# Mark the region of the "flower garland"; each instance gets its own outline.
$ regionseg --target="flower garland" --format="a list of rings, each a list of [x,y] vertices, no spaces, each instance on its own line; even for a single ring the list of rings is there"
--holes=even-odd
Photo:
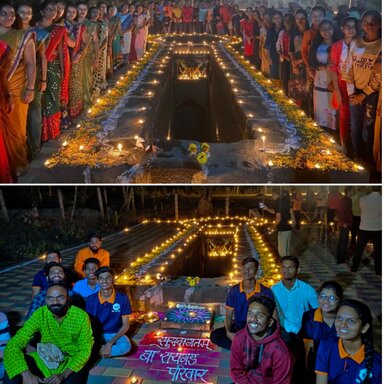
[[[280,167],[289,167],[301,169],[319,169],[327,171],[334,170],[339,170],[349,172],[360,172],[364,168],[353,162],[340,151],[336,145],[334,140],[326,135],[322,129],[298,107],[292,99],[287,98],[282,90],[277,88],[273,83],[254,67],[243,55],[236,51],[232,44],[226,42],[225,47],[226,51],[244,68],[261,87],[264,94],[268,96],[276,103],[288,125],[293,124],[303,141],[303,146],[292,154],[271,154],[272,161],[269,165]]]
[[[116,81],[116,86],[108,91],[104,96],[100,97],[92,107],[87,112],[83,120],[77,126],[77,128],[62,145],[61,149],[45,162],[46,167],[51,168],[59,164],[73,165],[84,165],[92,167],[110,166],[123,163],[136,163],[139,155],[136,150],[133,138],[132,143],[133,152],[121,148],[114,150],[112,145],[108,144],[108,140],[109,132],[114,129],[121,110],[133,92],[140,84],[154,60],[161,51],[157,42],[153,41],[152,46],[145,54],[142,59]]]

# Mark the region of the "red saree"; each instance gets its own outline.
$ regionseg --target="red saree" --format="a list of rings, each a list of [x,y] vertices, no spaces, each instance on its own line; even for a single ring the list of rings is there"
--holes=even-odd
[[[68,37],[66,27],[59,25],[53,25],[45,29],[50,35],[49,41],[46,48],[46,55],[48,64],[47,73],[47,90],[43,93],[42,102],[43,121],[42,132],[42,141],[56,138],[60,134],[61,112],[61,104],[68,105],[68,88],[70,63],[67,42]],[[62,49],[63,57],[63,72],[60,64],[59,55],[59,49]]]
[[[0,126],[0,183],[11,183],[13,180],[11,175],[11,171],[5,144],[3,136],[3,128],[4,127]],[[10,60],[11,58],[10,54],[11,50],[9,46],[4,42],[0,40],[0,73],[8,73],[11,62]],[[8,113],[5,109],[7,102],[6,98],[8,91],[8,84],[7,80],[5,76],[1,76],[0,81],[0,97],[1,109],[0,113]],[[1,124],[1,118],[0,121]]]

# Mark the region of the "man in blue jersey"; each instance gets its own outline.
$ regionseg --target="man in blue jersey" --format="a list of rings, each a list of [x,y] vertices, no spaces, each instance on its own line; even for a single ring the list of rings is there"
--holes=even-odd
[[[245,257],[242,262],[242,281],[230,288],[226,301],[225,327],[219,328],[212,332],[210,338],[212,342],[221,347],[229,350],[236,332],[244,328],[246,324],[247,314],[249,305],[248,300],[253,296],[262,294],[261,295],[267,296],[274,300],[272,291],[256,280],[256,276],[259,264],[255,258],[251,257]]]

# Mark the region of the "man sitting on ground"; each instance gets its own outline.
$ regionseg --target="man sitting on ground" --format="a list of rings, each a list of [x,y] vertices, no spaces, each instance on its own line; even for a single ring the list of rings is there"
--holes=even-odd
[[[237,383],[259,384],[260,383],[291,384],[292,372],[292,360],[289,351],[282,338],[279,324],[272,318],[275,308],[275,303],[268,297],[261,295],[251,297],[249,301],[249,305],[247,317],[247,326],[235,335],[231,348],[230,359],[231,377]]]
[[[47,277],[45,273],[45,268],[43,268],[43,269],[37,272],[34,277],[32,285],[32,300],[40,291],[48,288],[48,282]],[[55,262],[61,264],[62,260],[60,252],[55,250],[51,250],[53,251],[48,251],[45,256],[45,266],[52,262]]]
[[[100,287],[99,286],[95,272],[97,271],[100,266],[100,261],[95,258],[89,258],[85,260],[83,268],[86,277],[83,279],[76,282],[73,288],[73,291],[79,293],[82,297],[86,299],[90,295],[99,292]]]
[[[49,284],[56,283],[66,283],[66,275],[64,267],[58,263],[53,262],[46,265],[45,269],[45,273],[48,279]],[[47,292],[47,289],[44,289],[35,296],[29,308],[26,318],[27,321],[37,309],[45,305],[45,301]],[[69,288],[68,293],[72,304],[83,309],[84,309],[85,305],[84,300],[78,293],[73,292],[73,290]]]
[[[110,265],[110,255],[108,251],[102,248],[102,239],[100,234],[94,233],[90,233],[88,237],[88,241],[89,243],[88,247],[79,250],[76,257],[74,265],[74,270],[80,277],[84,278],[85,276],[83,269],[83,266],[86,259],[91,258],[97,258],[100,262],[101,267]]]
[[[130,302],[127,296],[115,290],[113,284],[113,271],[108,267],[101,267],[96,273],[97,278],[100,286],[100,291],[87,297],[86,303],[86,312],[98,320],[101,324],[103,335],[103,344],[100,351],[100,355],[105,358],[124,355],[129,352],[131,348],[131,344],[127,336],[125,335],[129,328],[129,316],[132,312]]]
[[[219,328],[212,332],[210,338],[213,343],[226,349],[230,349],[235,333],[245,327],[248,308],[248,301],[252,296],[261,294],[269,297],[274,300],[273,295],[271,290],[260,283],[256,280],[256,276],[259,264],[255,258],[251,257],[245,257],[242,262],[242,271],[243,281],[232,287],[229,292],[226,301],[225,327]]]
[[[93,343],[92,332],[88,315],[82,310],[70,305],[67,288],[62,284],[54,284],[48,288],[46,298],[46,305],[38,309],[17,333],[7,344],[4,354],[4,362],[6,373],[4,384],[39,383],[59,384],[60,383],[73,384],[86,383],[88,378],[89,370],[86,365],[90,355]],[[25,354],[24,350],[28,343],[38,332],[41,336],[41,343],[37,346],[37,351]]]

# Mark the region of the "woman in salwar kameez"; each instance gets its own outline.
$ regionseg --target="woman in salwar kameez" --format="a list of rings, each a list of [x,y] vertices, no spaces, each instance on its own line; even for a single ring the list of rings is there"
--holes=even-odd
[[[136,34],[135,39],[135,49],[137,57],[137,59],[141,59],[142,55],[143,56],[146,49],[146,45],[148,34],[148,30],[149,16],[148,14],[143,12],[143,7],[139,4],[137,11],[138,9],[137,25],[136,23],[135,30]]]
[[[61,105],[67,101],[68,97],[68,89],[63,87],[63,84],[68,84],[68,64],[69,60],[67,46],[67,31],[64,26],[53,24],[57,11],[57,7],[55,3],[51,1],[45,1],[41,6],[42,19],[38,25],[42,31],[49,35],[46,41],[47,73],[47,87],[42,96],[42,112],[43,116],[42,133],[42,141],[44,142],[58,137],[60,133],[61,118],[62,116]]]
[[[118,69],[123,63],[123,57],[121,49],[121,38],[122,36],[121,21],[120,17],[116,15],[117,11],[116,6],[108,6],[109,28],[109,36],[108,40],[110,45],[108,46],[112,48],[112,52],[113,70]]]
[[[84,106],[83,66],[84,50],[87,44],[85,34],[85,28],[84,24],[75,22],[75,20],[77,13],[77,8],[74,6],[68,6],[66,12],[66,18],[63,25],[67,28],[68,36],[69,56],[70,54],[71,63],[69,85],[69,98],[68,105],[69,115],[71,119],[76,119],[83,110]]]
[[[15,9],[6,3],[0,6],[0,39],[7,43],[12,49],[11,67],[6,76],[8,80],[9,92],[13,109],[8,113],[2,109],[1,114],[1,126],[4,139],[7,150],[10,167],[14,176],[19,176],[25,172],[29,165],[27,157],[26,136],[26,132],[28,105],[33,101],[36,71],[34,33],[29,31],[16,30],[10,29],[15,20]],[[2,72],[1,76],[6,75]]]
[[[240,21],[240,28],[242,32],[243,36],[243,41],[244,55],[249,59],[253,56],[254,52],[255,45],[254,42],[255,37],[254,34],[254,20],[252,12],[252,8],[247,7],[246,12],[246,17]]]

